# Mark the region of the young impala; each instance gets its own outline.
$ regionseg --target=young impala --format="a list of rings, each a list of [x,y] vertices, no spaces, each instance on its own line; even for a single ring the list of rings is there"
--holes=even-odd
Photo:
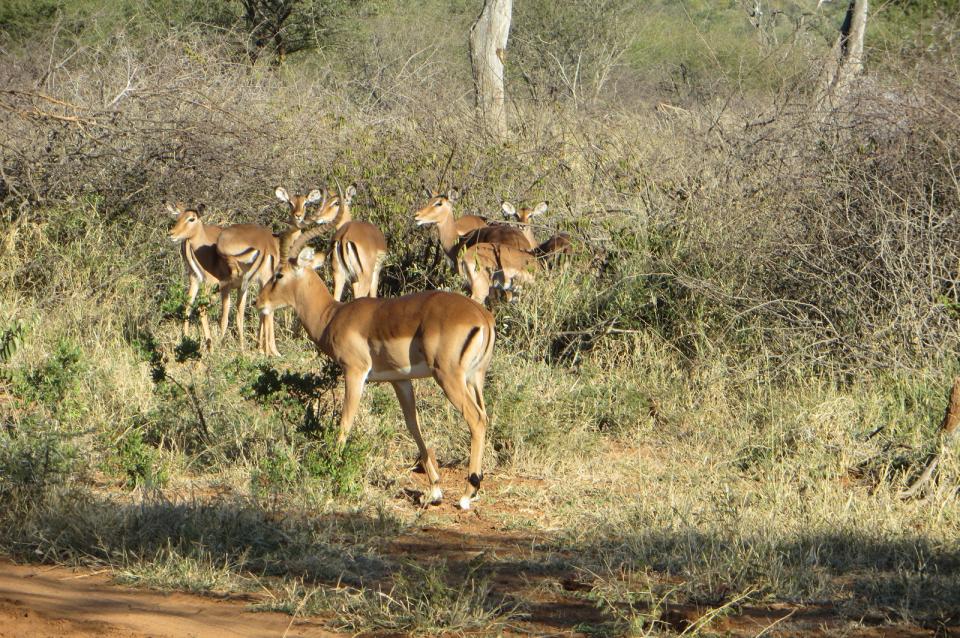
[[[534,235],[531,223],[531,218],[545,213],[549,207],[547,201],[541,202],[534,208],[522,207],[518,211],[509,201],[503,201],[501,207],[506,217],[514,217],[519,221],[522,231],[526,237],[535,256],[543,263],[548,264],[553,262],[561,255],[568,255],[572,253],[572,243],[569,235],[565,233],[558,233],[543,242],[538,244]]]
[[[442,499],[437,462],[422,436],[411,379],[432,376],[465,419],[470,430],[471,440],[467,485],[458,505],[466,510],[477,496],[482,477],[482,459],[487,421],[483,392],[484,378],[492,356],[495,336],[493,316],[484,307],[459,294],[440,291],[428,291],[391,299],[361,298],[345,304],[335,300],[313,268],[317,256],[306,244],[320,229],[310,229],[291,242],[282,237],[280,267],[258,296],[257,307],[263,316],[283,307],[293,306],[302,324],[319,351],[336,361],[344,372],[345,390],[338,442],[343,446],[353,424],[365,382],[391,382],[398,397],[406,424],[418,447],[420,459],[430,481],[429,502],[438,502]]]
[[[354,299],[367,296],[376,298],[380,271],[387,252],[386,240],[378,227],[368,222],[352,220],[350,206],[356,193],[356,186],[352,184],[344,191],[338,187],[337,192],[323,207],[316,220],[318,224],[333,223],[336,228],[330,253],[331,268],[334,280],[334,299],[341,300],[345,284],[350,281]]]
[[[171,240],[179,244],[188,280],[188,295],[187,310],[191,309],[201,287],[206,291],[214,284],[225,285],[229,280],[229,267],[216,250],[216,242],[222,230],[220,226],[204,224],[200,217],[205,208],[202,204],[194,208],[187,208],[181,202],[174,206],[164,201],[165,209],[175,218],[175,222],[169,233]],[[209,350],[212,343],[205,307],[201,306],[198,313],[206,346]],[[186,337],[189,329],[189,314],[183,319],[183,332]],[[228,310],[224,309],[222,313],[226,314]]]
[[[220,326],[221,336],[227,333],[230,303],[230,293],[235,287],[240,289],[237,312],[237,327],[239,344],[241,351],[245,348],[244,326],[247,296],[250,285],[255,282],[262,288],[271,277],[278,263],[279,241],[269,228],[255,224],[239,224],[224,228],[216,242],[216,250],[229,267],[230,285],[221,289],[223,312]],[[288,204],[290,208],[289,224],[293,233],[298,234],[306,222],[308,206],[324,199],[325,193],[315,189],[306,195],[295,195],[291,197],[283,187],[279,187],[274,191],[278,199]],[[275,343],[269,343],[270,354],[277,354]]]
[[[416,223],[421,226],[433,224],[437,226],[441,245],[451,263],[456,267],[460,251],[464,248],[483,242],[512,246],[519,249],[530,249],[531,247],[526,237],[520,229],[505,225],[485,226],[470,230],[461,236],[458,232],[453,214],[453,204],[457,198],[456,191],[450,191],[446,194],[430,192],[427,204],[415,213]]]
[[[508,301],[514,292],[521,286],[532,282],[538,265],[536,258],[531,251],[517,249],[511,246],[489,243],[479,243],[463,250],[459,258],[459,271],[464,278],[471,292],[471,298],[482,304],[486,301],[493,287],[502,291]]]
[[[536,248],[537,244],[531,224],[531,218],[541,215],[547,211],[548,207],[548,202],[544,201],[539,203],[534,208],[522,207],[518,211],[509,201],[503,201],[501,205],[501,209],[505,216],[509,218],[516,218],[520,224],[520,228],[527,239],[530,249]]]

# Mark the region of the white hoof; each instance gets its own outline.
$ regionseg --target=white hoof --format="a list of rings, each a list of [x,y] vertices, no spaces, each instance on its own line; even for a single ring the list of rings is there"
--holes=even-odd
[[[427,503],[432,504],[436,504],[442,501],[443,495],[442,490],[438,486],[434,486],[430,491],[428,496]]]
[[[471,506],[472,499],[467,496],[463,496],[459,502],[459,506],[461,510],[470,510]]]

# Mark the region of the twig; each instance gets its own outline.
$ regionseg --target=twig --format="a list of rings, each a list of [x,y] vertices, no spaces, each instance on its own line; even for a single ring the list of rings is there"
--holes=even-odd
[[[960,377],[956,377],[954,381],[946,411],[937,433],[938,443],[937,450],[928,459],[926,467],[916,481],[905,490],[899,493],[899,497],[903,500],[911,499],[918,495],[933,478],[937,469],[944,449],[951,444],[960,423]]]

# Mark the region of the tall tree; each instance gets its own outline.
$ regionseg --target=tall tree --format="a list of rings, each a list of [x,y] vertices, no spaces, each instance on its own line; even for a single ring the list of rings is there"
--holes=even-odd
[[[504,78],[505,54],[512,17],[512,0],[485,0],[483,10],[470,30],[470,52],[476,96],[476,104],[489,131],[499,137],[503,137],[508,131],[506,119]]]
[[[867,22],[868,0],[850,0],[838,38],[832,50],[831,58],[827,64],[823,87],[826,97],[841,97],[850,87],[851,81],[863,71],[863,58],[864,38]]]

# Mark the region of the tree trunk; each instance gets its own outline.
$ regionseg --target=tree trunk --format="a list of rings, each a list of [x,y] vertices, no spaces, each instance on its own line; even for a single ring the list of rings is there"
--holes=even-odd
[[[831,58],[827,65],[824,81],[824,92],[827,97],[841,97],[849,88],[852,80],[863,71],[863,54],[864,38],[867,22],[868,0],[850,0],[843,24],[838,39],[832,50]]]
[[[512,14],[512,0],[485,0],[484,9],[470,30],[470,51],[476,95],[476,104],[488,130],[499,138],[505,136],[507,132],[504,80],[504,61]]]

